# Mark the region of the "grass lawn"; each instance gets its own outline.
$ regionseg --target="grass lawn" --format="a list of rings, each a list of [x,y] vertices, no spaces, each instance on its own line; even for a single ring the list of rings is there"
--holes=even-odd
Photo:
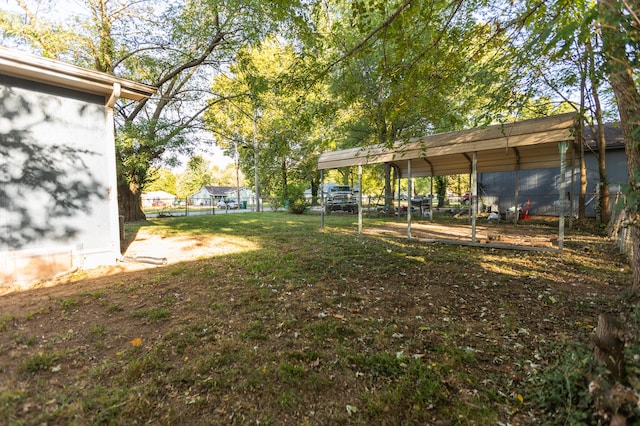
[[[303,425],[498,424],[576,424],[597,422],[587,385],[598,370],[593,361],[591,338],[601,311],[625,316],[632,340],[628,346],[630,371],[638,371],[637,315],[627,297],[632,272],[613,241],[586,231],[568,231],[563,254],[435,244],[377,235],[358,235],[356,216],[328,217],[325,229],[320,229],[318,216],[281,213],[235,214],[156,219],[126,228],[132,239],[139,230],[166,238],[214,236],[222,248],[228,243],[237,249],[178,263],[133,272],[87,271],[58,280],[56,286],[41,286],[0,296],[0,414],[3,424],[299,424]],[[380,220],[367,219],[364,227],[376,227]]]

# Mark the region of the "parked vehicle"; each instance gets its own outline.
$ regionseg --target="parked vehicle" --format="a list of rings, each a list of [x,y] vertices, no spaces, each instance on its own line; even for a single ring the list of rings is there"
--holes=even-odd
[[[329,213],[333,211],[344,211],[357,213],[358,207],[356,197],[352,188],[346,185],[337,185],[330,188],[329,192],[326,199],[325,204],[326,213]]]
[[[237,201],[230,199],[223,199],[218,202],[217,207],[220,209],[227,209],[225,208],[232,209],[238,209],[239,207]]]

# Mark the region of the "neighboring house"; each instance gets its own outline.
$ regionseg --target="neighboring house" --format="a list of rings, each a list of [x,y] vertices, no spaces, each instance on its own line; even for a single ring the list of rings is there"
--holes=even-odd
[[[86,268],[114,264],[121,255],[115,156],[113,106],[119,97],[140,101],[156,93],[154,87],[56,61],[0,47],[0,284],[14,284],[42,279],[77,268]]]
[[[188,197],[190,205],[201,206],[209,206],[211,205],[216,206],[219,201],[225,199],[230,199],[237,200],[237,194],[238,192],[236,187],[228,186],[215,186],[207,185],[202,187],[195,193]],[[240,202],[251,202],[254,198],[254,193],[249,189],[241,186],[240,191]]]
[[[170,193],[163,191],[151,191],[142,193],[141,197],[142,207],[162,206],[173,205],[175,202],[177,197]]]
[[[232,191],[235,191],[235,187],[221,186],[217,186],[205,185],[200,188],[197,192],[188,197],[190,205],[201,206],[208,206],[213,205],[215,206],[220,199],[228,198],[228,194]]]
[[[558,195],[558,185],[560,174],[559,168],[546,169],[521,170],[517,179],[519,183],[518,196],[518,204],[522,206],[529,202],[529,213],[537,215],[555,215],[559,214]],[[627,160],[621,131],[617,123],[605,124],[605,138],[607,142],[606,157],[606,169],[611,195],[611,204],[615,203],[616,195],[620,190],[620,186],[628,182]],[[514,204],[515,198],[516,171],[507,172],[490,172],[478,174],[479,194],[484,204],[504,212]],[[592,137],[591,132],[587,131],[585,137],[588,146],[584,148],[587,177],[586,212],[588,217],[595,217],[597,213],[599,176],[596,144]],[[579,165],[576,164],[573,173],[573,211],[577,214],[580,179]],[[567,167],[566,174],[567,182],[571,181],[571,167]],[[569,185],[566,191],[571,191]]]

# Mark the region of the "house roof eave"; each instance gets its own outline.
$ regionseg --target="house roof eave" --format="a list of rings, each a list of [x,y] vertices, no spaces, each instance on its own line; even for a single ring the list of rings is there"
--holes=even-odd
[[[117,77],[104,73],[87,69],[56,60],[46,58],[0,46],[0,74],[2,74],[37,82],[97,95],[101,95],[108,99],[112,94],[116,83],[120,86],[120,97],[136,101],[144,100],[156,93],[157,88],[153,86]]]

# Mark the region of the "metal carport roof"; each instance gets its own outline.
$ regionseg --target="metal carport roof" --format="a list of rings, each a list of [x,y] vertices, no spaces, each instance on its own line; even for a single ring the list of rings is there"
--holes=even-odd
[[[472,153],[477,153],[477,172],[503,171],[548,168],[558,167],[560,162],[559,142],[574,141],[575,117],[573,112],[559,115],[490,126],[486,128],[436,134],[397,142],[391,147],[379,145],[328,152],[320,155],[317,164],[319,170],[380,163],[389,163],[397,167],[401,177],[408,177],[408,160],[412,160],[411,177],[454,175],[472,173]],[[567,150],[567,161],[572,162],[574,150]]]
[[[559,167],[563,178],[559,182],[560,213],[558,249],[562,250],[564,231],[564,211],[566,182],[565,169],[567,161],[573,165],[576,150],[573,142],[576,124],[574,112],[558,115],[489,126],[485,128],[429,135],[405,141],[398,141],[391,147],[377,145],[336,151],[320,154],[317,165],[319,170],[359,166],[359,181],[362,188],[362,165],[388,163],[395,168],[401,178],[471,174],[472,199],[477,200],[477,172],[513,171]],[[477,202],[472,202],[472,244],[476,242],[475,234]],[[411,211],[407,211],[408,237],[411,238]],[[362,206],[359,198],[359,232],[362,230]],[[518,173],[516,173],[516,206],[517,202]],[[321,221],[324,227],[324,208]],[[411,194],[411,179],[409,179],[409,191]]]

